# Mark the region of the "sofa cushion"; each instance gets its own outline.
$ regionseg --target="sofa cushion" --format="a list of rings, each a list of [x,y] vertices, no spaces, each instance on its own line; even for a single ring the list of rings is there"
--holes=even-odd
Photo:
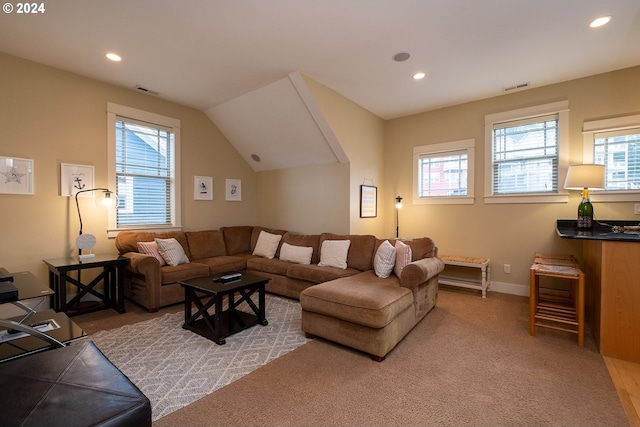
[[[381,278],[387,278],[392,272],[395,265],[396,257],[396,251],[394,246],[386,239],[378,248],[375,255],[374,260],[374,270],[377,276]]]
[[[224,239],[222,232],[219,230],[206,230],[204,231],[199,231],[185,232],[185,233],[192,259],[196,260],[226,255],[226,251]]]
[[[286,276],[288,268],[292,265],[291,262],[285,261],[278,259],[271,259],[259,257],[254,258],[246,260],[247,269],[249,270]]]
[[[349,268],[354,268],[361,271],[372,270],[372,261],[374,253],[374,249],[376,238],[372,235],[337,235],[329,233],[322,233],[320,239],[320,246],[324,240],[350,240],[351,242],[347,258],[347,264]]]
[[[316,264],[312,264],[308,265],[304,264],[291,264],[287,270],[287,277],[294,279],[304,280],[313,283],[321,283],[343,277],[348,277],[360,273],[359,270],[351,268],[343,269],[332,267],[320,266]]]
[[[246,267],[246,258],[234,255],[235,256],[219,256],[195,260],[200,264],[206,264],[209,268],[209,275],[213,275],[244,270]]]
[[[191,263],[182,264],[175,266],[171,266],[169,265],[161,267],[161,279],[163,285],[170,284],[198,277],[204,277],[209,275],[209,266],[205,264],[190,262]]]
[[[253,255],[254,255],[270,259],[274,258],[280,242],[282,235],[278,234],[274,234],[261,230],[258,239],[253,251]]]
[[[406,244],[399,240],[398,239],[395,243],[396,257],[394,269],[394,272],[397,277],[401,277],[402,270],[410,263],[412,262],[412,250],[410,246]]]
[[[305,289],[300,295],[300,303],[303,310],[317,313],[373,328],[381,328],[387,325],[402,312],[413,305],[413,296],[410,290],[399,286],[397,277],[391,277],[384,279],[376,277],[374,271],[367,271],[347,278],[343,278],[319,284]]]
[[[167,265],[164,259],[159,252],[158,245],[154,240],[149,242],[138,242],[137,245],[139,253],[143,254],[150,255],[157,259],[160,265],[160,266]]]
[[[225,227],[219,228],[223,233],[227,255],[233,255],[245,252],[252,252],[251,247],[251,238],[254,226],[232,226],[230,227]]]
[[[313,251],[313,247],[307,247],[291,245],[287,243],[283,243],[280,249],[280,254],[279,258],[283,261],[288,261],[300,264],[310,264],[312,259]]]
[[[282,241],[283,245],[285,243],[295,246],[308,247],[314,248],[313,249],[311,260],[311,264],[316,264],[319,262],[320,250],[320,234],[313,235],[301,234],[288,232],[283,235]]]
[[[164,239],[156,238],[155,241],[158,246],[159,253],[169,266],[176,266],[182,264],[188,263],[190,261],[185,252],[183,248],[178,241],[174,238]]]
[[[343,269],[347,269],[347,257],[351,240],[326,240],[321,243],[320,258],[319,266],[325,266]]]
[[[437,248],[435,244],[431,238],[427,237],[421,237],[423,238],[407,239],[401,239],[403,242],[411,247],[412,255],[412,262],[420,259],[433,257],[437,256]]]

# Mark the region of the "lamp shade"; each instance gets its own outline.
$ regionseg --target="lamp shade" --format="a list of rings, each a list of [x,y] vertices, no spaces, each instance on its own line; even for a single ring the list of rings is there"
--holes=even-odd
[[[605,189],[605,165],[589,164],[583,164],[581,165],[574,165],[569,167],[564,186],[565,189],[576,190],[583,190],[584,188],[593,189]]]

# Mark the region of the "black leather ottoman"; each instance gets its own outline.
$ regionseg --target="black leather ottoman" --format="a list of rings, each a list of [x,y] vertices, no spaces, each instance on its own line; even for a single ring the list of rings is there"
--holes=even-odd
[[[79,426],[151,426],[151,405],[147,397],[99,351],[93,342],[85,341],[62,348],[42,352],[0,364],[0,423],[4,426],[62,426],[66,427]]]

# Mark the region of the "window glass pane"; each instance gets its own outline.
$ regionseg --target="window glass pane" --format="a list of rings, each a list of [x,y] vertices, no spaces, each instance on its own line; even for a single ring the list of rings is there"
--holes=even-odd
[[[423,155],[419,158],[419,197],[434,197],[457,196],[463,196],[467,195],[467,186],[468,162],[467,152],[462,153],[442,155],[444,154]]]
[[[117,212],[117,226],[166,225],[172,224],[172,212],[174,172],[174,134],[160,127],[146,126],[121,120],[116,120],[116,165],[117,193],[120,199],[120,203]]]
[[[605,165],[606,176],[605,183],[605,189],[609,191],[622,190],[635,190],[640,189],[640,129],[636,128],[623,131],[601,133],[595,134],[594,145],[594,163]]]
[[[530,119],[523,121],[502,123],[494,126],[492,134],[492,172],[493,194],[516,194],[557,192],[558,184],[558,119],[556,115]]]

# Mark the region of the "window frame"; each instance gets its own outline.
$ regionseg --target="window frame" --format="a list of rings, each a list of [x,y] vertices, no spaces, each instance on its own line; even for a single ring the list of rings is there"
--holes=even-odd
[[[413,204],[474,204],[475,200],[474,182],[475,154],[475,139],[460,140],[419,146],[413,147]],[[439,155],[445,155],[451,152],[460,152],[466,150],[467,158],[467,195],[435,196],[419,196],[419,190],[420,186],[419,181],[419,171],[420,157],[424,155],[432,156]]]
[[[108,174],[108,188],[116,190],[117,186],[116,161],[116,122],[119,117],[130,119],[135,122],[143,122],[150,126],[170,128],[174,135],[174,175],[173,184],[172,215],[173,223],[168,226],[150,226],[118,227],[117,222],[117,213],[116,209],[109,210],[108,217],[108,228],[107,232],[109,237],[114,237],[122,230],[137,230],[170,231],[181,230],[181,207],[180,136],[180,120],[173,118],[133,108],[108,102],[107,106]]]
[[[592,120],[583,122],[583,163],[591,165],[594,161],[594,150],[595,138],[597,134],[602,133],[620,131],[631,129],[640,128],[640,114],[635,114],[606,119]],[[591,190],[589,194],[591,202],[640,202],[640,190]]]
[[[568,100],[556,102],[491,114],[485,116],[485,160],[484,183],[484,202],[488,204],[513,203],[568,203],[569,194],[563,187],[568,167],[569,139],[569,115]],[[523,120],[547,116],[553,114],[558,114],[558,187],[555,193],[535,193],[498,195],[492,194],[493,182],[493,133],[494,125],[511,121]]]

